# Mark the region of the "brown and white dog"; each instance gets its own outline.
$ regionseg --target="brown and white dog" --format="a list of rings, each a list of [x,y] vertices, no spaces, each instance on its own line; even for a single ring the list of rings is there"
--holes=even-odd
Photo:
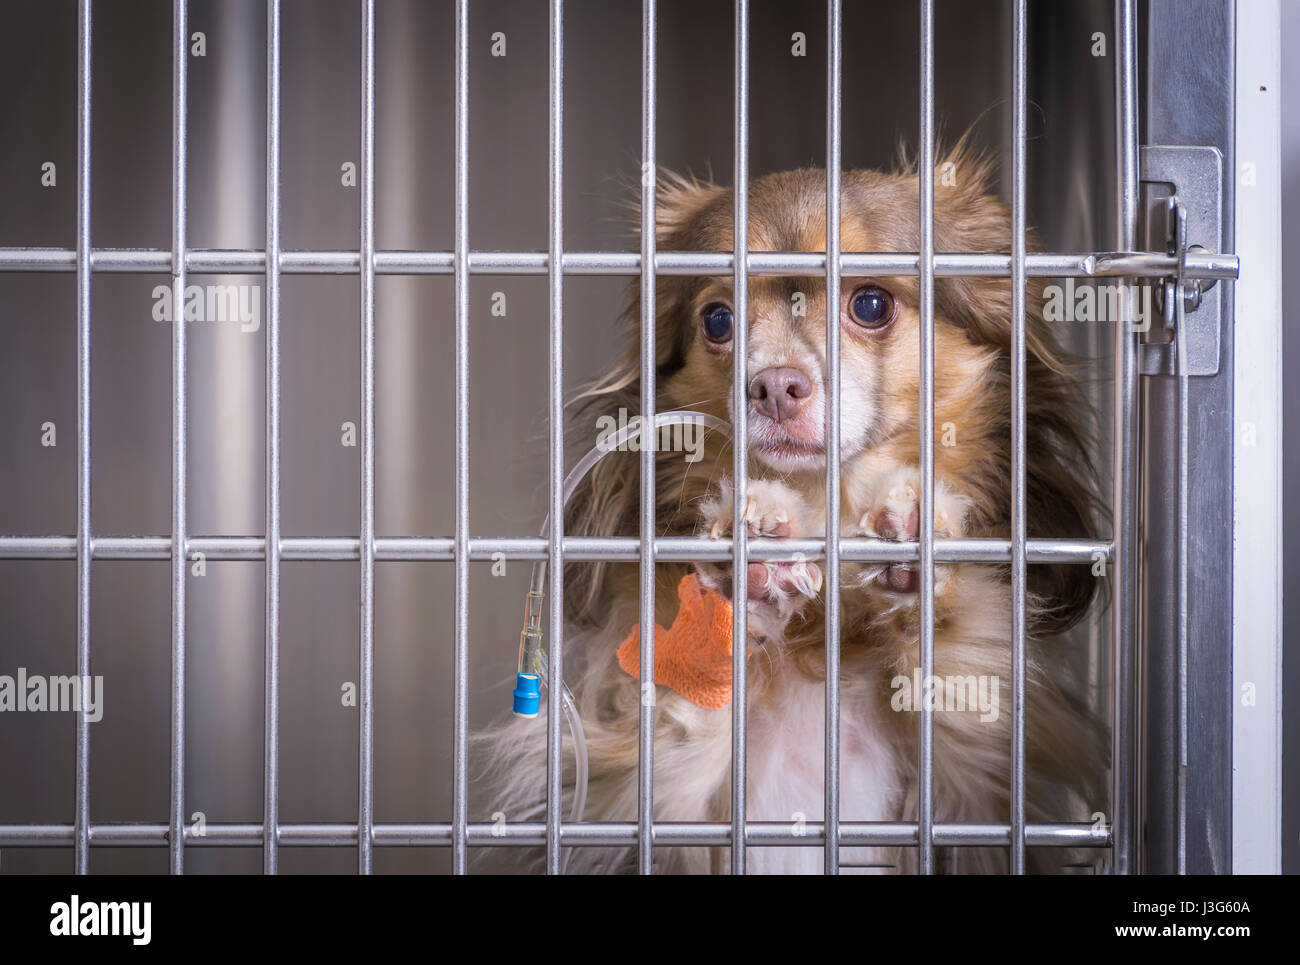
[[[838,293],[841,334],[841,533],[913,541],[919,529],[919,278],[845,278]],[[748,290],[749,470],[745,515],[753,536],[820,537],[825,528],[826,298],[824,279],[753,277]],[[844,821],[916,820],[920,696],[917,574],[906,566],[842,565],[841,816]],[[935,568],[934,806],[937,822],[1006,822],[1009,818],[1012,651],[1009,570],[1001,565],[955,564]],[[940,277],[935,283],[935,531],[940,538],[1009,536],[1011,291],[1009,279]],[[752,655],[748,665],[748,820],[819,821],[823,810],[824,638],[820,571],[810,564],[754,563],[748,575]],[[1107,744],[1104,728],[1087,710],[1060,635],[1085,615],[1098,582],[1088,566],[1030,566],[1027,684],[1027,813],[1030,821],[1085,821],[1103,808]],[[618,643],[637,622],[638,585],[636,565],[575,563],[566,572],[567,675],[586,726],[591,771],[586,821],[635,821],[639,687],[614,658]],[[1042,313],[1042,285],[1031,278],[1027,300],[1027,527],[1029,536],[1091,536],[1095,505],[1088,411]],[[660,277],[657,282],[658,410],[694,409],[731,419],[734,323],[731,278]],[[656,696],[654,809],[656,821],[727,821],[730,809],[731,709],[705,710],[662,685]],[[728,536],[732,520],[730,438],[711,432],[703,460],[664,450],[657,453],[657,518],[660,535]],[[1011,243],[1010,214],[989,190],[993,164],[959,146],[944,160],[934,196],[937,251],[1007,252]],[[845,251],[905,252],[919,250],[918,175],[905,164],[893,172],[849,171],[842,178],[842,246]],[[749,184],[749,248],[758,252],[825,250],[825,172],[811,168],[768,175]],[[483,803],[515,820],[537,820],[543,809],[546,727],[538,721],[513,721],[481,736],[475,746],[495,775]],[[733,250],[733,191],[721,186],[669,176],[659,186],[656,226],[660,250]],[[634,536],[638,533],[639,459],[628,454],[605,457],[576,493],[565,514],[568,535]],[[582,435],[598,414],[639,409],[639,361],[635,347],[584,396]],[[821,848],[750,848],[747,867],[754,872],[820,871]],[[725,871],[726,850],[658,848],[655,869],[682,872]],[[939,853],[943,871],[1005,870],[1006,849],[952,848]],[[569,871],[615,871],[634,867],[630,849],[574,848]],[[915,849],[843,849],[844,865],[915,869]],[[661,564],[657,571],[657,620],[670,625],[685,564]],[[1061,868],[1060,850],[1030,849],[1031,869]],[[725,590],[731,583],[726,567],[700,567],[702,580]],[[640,310],[635,286],[626,319],[636,328]]]

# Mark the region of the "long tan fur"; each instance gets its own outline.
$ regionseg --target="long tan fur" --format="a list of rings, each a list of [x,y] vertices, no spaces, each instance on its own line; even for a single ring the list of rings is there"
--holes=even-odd
[[[936,447],[937,527],[954,536],[1009,536],[1011,287],[1007,278],[940,278],[935,283]],[[899,679],[911,680],[920,660],[917,595],[881,589],[881,566],[845,564],[842,570],[842,818],[847,821],[916,820],[919,713],[898,705]],[[1005,822],[1009,818],[1011,700],[1010,585],[1006,567],[962,563],[936,567],[936,675],[998,681],[1002,711],[993,719],[972,710],[935,712],[935,819],[940,822]],[[887,333],[862,333],[847,323],[842,340],[842,533],[876,535],[891,508],[914,498],[919,460],[919,279],[845,279],[844,299],[863,283],[881,284],[898,299],[899,315]],[[805,592],[774,605],[750,603],[757,648],[749,663],[749,819],[777,821],[820,820],[825,660],[821,593]],[[1106,732],[1085,708],[1060,636],[1092,606],[1098,580],[1087,566],[1031,566],[1027,687],[1028,818],[1032,821],[1081,821],[1105,809]],[[615,663],[614,649],[638,618],[635,565],[575,563],[566,568],[566,624],[574,662],[566,669],[587,729],[592,773],[586,820],[636,819],[638,686]],[[1090,419],[1065,357],[1042,318],[1042,283],[1031,278],[1027,302],[1027,488],[1029,536],[1091,537],[1097,485],[1089,459]],[[655,820],[729,820],[730,710],[708,711],[659,686],[656,698]],[[730,279],[663,276],[657,281],[657,409],[699,409],[729,420],[733,359],[701,336],[700,311],[730,297]],[[762,364],[803,366],[821,391],[825,372],[825,280],[757,277],[750,280],[750,372]],[[657,521],[661,535],[727,534],[730,523],[730,439],[710,432],[698,462],[666,450],[656,454]],[[1007,252],[1011,240],[1010,214],[990,193],[993,164],[960,145],[940,163],[934,202],[937,251]],[[919,246],[917,172],[846,171],[842,180],[842,246],[845,251],[916,251]],[[750,183],[750,249],[821,252],[825,244],[825,172],[810,168],[765,176]],[[492,772],[478,800],[512,821],[538,819],[544,806],[545,728],[543,721],[512,721],[478,737],[475,750]],[[732,189],[669,175],[659,185],[656,223],[660,250],[732,250]],[[824,460],[790,465],[756,457],[751,447],[749,496],[755,517],[782,520],[780,535],[818,537],[825,531]],[[566,512],[566,534],[636,536],[640,461],[630,454],[603,459],[576,493]],[[569,436],[594,438],[597,417],[640,408],[636,337],[618,365],[577,400]],[[656,867],[672,871],[725,871],[725,850],[658,848]],[[752,848],[751,870],[816,871],[820,849]],[[615,871],[633,868],[632,850],[577,848],[569,871]],[[916,865],[914,849],[844,849],[844,862],[908,871]],[[955,871],[996,871],[1007,865],[1003,849],[951,849],[942,866]],[[660,564],[657,574],[657,620],[669,624],[684,564]],[[1031,862],[1043,871],[1061,866],[1060,850],[1031,849]],[[625,318],[635,337],[640,310],[635,285]],[[721,588],[730,583],[724,568],[703,568]]]

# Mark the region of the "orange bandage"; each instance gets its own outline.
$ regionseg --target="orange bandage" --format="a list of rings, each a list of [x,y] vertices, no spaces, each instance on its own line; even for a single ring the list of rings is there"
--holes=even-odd
[[[720,709],[730,704],[732,693],[732,608],[730,601],[715,591],[702,588],[696,573],[690,573],[681,580],[678,590],[680,602],[679,612],[670,629],[656,625],[654,664],[654,683],[667,686],[702,708]],[[640,627],[635,625],[616,653],[620,667],[634,678],[639,678],[639,655]]]

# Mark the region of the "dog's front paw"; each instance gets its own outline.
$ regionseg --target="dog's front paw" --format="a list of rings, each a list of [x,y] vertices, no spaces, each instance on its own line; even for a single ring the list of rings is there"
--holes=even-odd
[[[920,538],[920,473],[914,469],[901,469],[885,479],[876,487],[868,509],[858,522],[858,535],[893,541],[914,542]],[[919,567],[911,563],[891,563],[865,567],[858,575],[859,585],[895,594],[917,594],[920,586]],[[934,490],[934,529],[936,540],[962,537],[969,502],[966,498],[953,493],[941,479],[936,479]],[[950,577],[950,567],[938,564],[935,568],[935,592],[940,593]]]
[[[748,482],[743,515],[750,538],[783,538],[800,534],[795,531],[805,529],[804,519],[807,509],[804,500],[797,492],[780,482],[760,479]],[[731,534],[734,514],[734,491],[730,480],[722,480],[718,495],[705,501],[701,507],[702,527],[712,539],[718,539]]]
[[[747,600],[749,612],[755,617],[754,632],[761,636],[776,636],[809,599],[817,595],[822,587],[822,572],[820,567],[795,554],[789,558],[749,563],[747,569]],[[750,538],[798,538],[818,531],[824,524],[802,496],[787,485],[773,480],[753,480],[747,486],[743,515]],[[701,511],[701,530],[713,539],[719,539],[732,534],[734,499],[731,485],[725,480],[718,496],[705,502]],[[701,564],[698,568],[702,582],[730,598],[732,591],[732,566],[724,564]]]

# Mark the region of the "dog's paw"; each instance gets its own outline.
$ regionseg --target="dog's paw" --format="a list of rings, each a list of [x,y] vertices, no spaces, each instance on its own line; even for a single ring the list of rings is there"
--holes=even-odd
[[[892,541],[916,542],[920,533],[920,473],[914,469],[902,469],[883,480],[875,489],[868,509],[859,519],[857,535]],[[866,566],[857,577],[860,585],[896,594],[916,594],[920,587],[919,568],[910,562]],[[969,500],[952,492],[942,480],[936,478],[934,490],[934,530],[936,540],[962,537]],[[950,567],[938,564],[935,568],[936,593],[941,592],[950,576]]]
[[[806,504],[802,496],[780,481],[757,479],[749,481],[742,515],[750,538],[783,538],[800,535],[805,528]],[[705,501],[701,507],[702,528],[713,540],[731,535],[734,513],[734,491],[730,480],[722,480],[718,495]]]
[[[754,632],[762,636],[776,636],[807,601],[822,591],[822,568],[796,554],[789,558],[748,563],[746,581],[748,610],[754,618]],[[772,480],[751,480],[747,487],[743,516],[750,538],[797,538],[816,531],[814,527],[824,526],[802,495],[785,484]],[[734,500],[731,484],[724,481],[718,496],[705,502],[701,510],[701,530],[713,540],[732,535]],[[701,564],[698,568],[702,582],[730,598],[732,594],[732,566],[723,564]]]

